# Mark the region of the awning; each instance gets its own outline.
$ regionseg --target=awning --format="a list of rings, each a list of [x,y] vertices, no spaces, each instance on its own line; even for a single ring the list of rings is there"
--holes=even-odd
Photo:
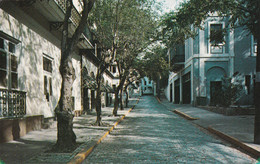
[[[114,89],[109,85],[107,84],[105,85],[107,89],[108,94],[109,93],[114,93]]]
[[[83,87],[88,89],[95,90],[97,88],[97,84],[95,80],[95,79],[90,76],[86,74],[83,74]]]
[[[100,86],[101,93],[102,92],[107,92],[107,89],[105,85],[101,83]]]

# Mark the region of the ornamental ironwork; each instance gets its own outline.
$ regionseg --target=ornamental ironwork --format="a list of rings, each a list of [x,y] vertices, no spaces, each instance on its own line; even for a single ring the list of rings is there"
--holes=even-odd
[[[25,115],[26,113],[26,92],[18,91],[14,90],[0,89],[0,117],[21,117]]]

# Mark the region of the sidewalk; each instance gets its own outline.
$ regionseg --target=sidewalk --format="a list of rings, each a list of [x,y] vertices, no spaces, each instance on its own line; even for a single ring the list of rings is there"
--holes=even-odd
[[[77,154],[83,150],[81,149],[87,150],[97,143],[98,140],[108,132],[113,126],[123,115],[127,113],[129,109],[135,105],[138,99],[138,96],[135,96],[129,99],[129,107],[124,109],[122,112],[119,108],[118,113],[121,117],[116,117],[112,116],[113,107],[108,107],[102,108],[102,121],[104,125],[99,127],[91,125],[96,121],[96,114],[94,109],[91,115],[83,115],[79,117],[74,117],[74,131],[77,137],[77,143],[83,143],[72,153],[46,153],[56,142],[57,133],[57,129],[56,122],[54,122],[53,127],[48,129],[43,129],[39,131],[33,131],[18,140],[0,144],[0,164],[3,162],[7,164],[28,163],[67,163]]]
[[[218,133],[223,133],[223,134],[231,137],[232,139],[237,140],[259,152],[260,152],[260,145],[254,144],[253,145],[254,131],[254,117],[255,116],[251,115],[227,116],[208,111],[203,109],[184,104],[182,105],[170,103],[167,99],[162,99],[161,102],[162,104],[172,111],[177,110],[181,112],[178,114],[185,114],[189,117],[198,119],[192,120],[192,122],[204,128],[209,130],[208,128],[210,127]]]

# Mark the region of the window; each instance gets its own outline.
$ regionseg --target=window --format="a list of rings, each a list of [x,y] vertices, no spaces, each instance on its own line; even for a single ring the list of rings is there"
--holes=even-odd
[[[44,76],[44,93],[46,97],[47,101],[49,101],[49,96],[47,86],[48,86],[47,82],[48,84],[47,77],[48,76]]]
[[[251,52],[252,56],[256,56],[257,54],[257,40],[253,35],[252,37],[252,42],[251,40],[252,44],[252,48],[251,46],[252,52],[252,54]]]
[[[5,87],[7,87],[7,57],[6,53],[0,51],[0,86]]]
[[[15,53],[15,45],[13,43],[9,42],[9,52],[14,53]]]
[[[6,87],[16,89],[18,88],[18,69],[17,56],[16,58],[15,53],[16,46],[15,44],[7,40],[0,38],[0,86],[2,87]],[[8,43],[8,48],[7,46],[5,49],[5,43]],[[7,52],[6,48],[9,50]]]
[[[49,78],[49,93],[51,97],[52,95],[52,78]]]
[[[116,73],[116,66],[113,66],[113,73]]]
[[[11,84],[12,88],[18,88],[18,75],[17,70],[18,66],[17,61],[17,57],[13,55],[11,55],[11,72],[12,86]]]
[[[4,49],[4,39],[0,38],[0,48],[3,49]]]
[[[247,93],[249,96],[250,92],[251,78],[251,76],[249,75],[245,75],[245,85],[247,88]]]
[[[44,78],[44,94],[47,101],[50,101],[50,99],[53,94],[52,85],[52,60],[54,60],[49,57],[45,56],[43,56],[43,62]]]
[[[47,76],[49,75],[44,75],[44,94],[47,101],[50,101],[50,97],[53,95],[52,84],[52,78],[50,77]]]
[[[48,59],[47,57],[43,57],[43,70],[47,71],[48,72],[52,73],[52,60]]]
[[[224,36],[225,35],[223,29],[223,25],[221,24],[210,24],[210,52],[215,54],[219,54],[223,53]]]
[[[113,84],[112,86],[114,91],[116,90],[116,85]]]

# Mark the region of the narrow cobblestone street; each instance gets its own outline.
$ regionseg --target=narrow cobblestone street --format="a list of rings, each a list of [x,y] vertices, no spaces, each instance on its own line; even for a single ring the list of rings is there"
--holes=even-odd
[[[155,98],[151,96],[143,96],[132,112],[123,120],[109,136],[99,144],[89,157],[88,156],[84,163],[248,163],[256,163],[256,160],[245,154],[231,147],[210,135],[203,132],[186,120],[167,110],[163,105],[159,104]]]

